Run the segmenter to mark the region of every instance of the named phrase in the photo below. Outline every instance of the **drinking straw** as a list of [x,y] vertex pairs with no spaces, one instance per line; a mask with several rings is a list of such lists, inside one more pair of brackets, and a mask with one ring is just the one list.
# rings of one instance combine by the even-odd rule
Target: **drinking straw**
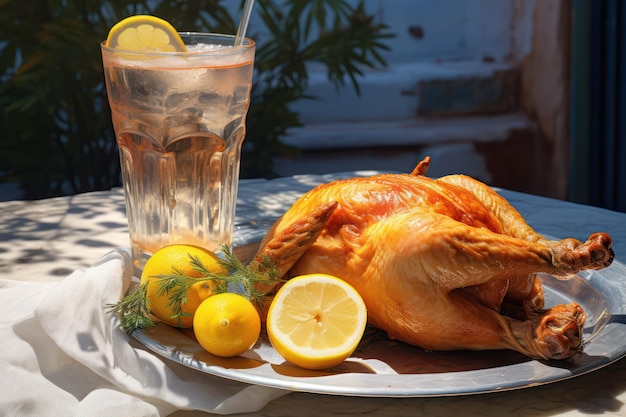
[[245,37],[250,18],[254,2],[254,0],[245,0],[243,11],[239,25],[235,40],[234,47],[241,46]]

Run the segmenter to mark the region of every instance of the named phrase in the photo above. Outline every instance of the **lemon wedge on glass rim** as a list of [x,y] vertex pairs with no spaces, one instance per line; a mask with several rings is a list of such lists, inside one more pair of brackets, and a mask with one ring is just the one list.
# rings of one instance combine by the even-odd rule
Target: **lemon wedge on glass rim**
[[170,23],[158,17],[147,15],[135,15],[124,19],[113,26],[109,32],[105,45],[107,47],[137,52],[185,52],[187,48],[176,30]]
[[306,369],[326,369],[340,364],[354,352],[361,340],[367,323],[367,312],[365,304],[358,292],[349,284],[334,276],[323,274],[310,274],[292,278],[284,284],[273,299],[269,309],[266,324],[267,333],[272,345],[281,356],[291,363]]

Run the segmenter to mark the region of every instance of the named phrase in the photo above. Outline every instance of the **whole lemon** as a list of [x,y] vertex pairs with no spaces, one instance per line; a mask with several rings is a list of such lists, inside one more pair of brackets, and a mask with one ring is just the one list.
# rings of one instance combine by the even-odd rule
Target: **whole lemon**
[[239,355],[252,348],[260,336],[261,326],[260,316],[252,303],[246,298],[240,295],[232,293],[221,293],[208,298],[202,302],[196,311],[193,321],[193,331],[200,345],[210,353],[223,357],[231,357]]
[[176,327],[191,328],[193,323],[193,315],[200,304],[203,300],[215,294],[215,285],[212,281],[204,280],[194,284],[187,290],[187,302],[182,305],[183,316],[174,317],[175,312],[169,304],[170,299],[167,293],[159,293],[160,285],[159,276],[171,275],[174,270],[181,271],[186,277],[197,278],[203,277],[201,273],[192,267],[192,258],[197,258],[209,272],[214,273],[226,272],[215,253],[209,250],[196,246],[181,244],[173,244],[161,248],[150,257],[144,267],[141,277],[141,283],[148,281],[146,295],[151,313],[161,321]]

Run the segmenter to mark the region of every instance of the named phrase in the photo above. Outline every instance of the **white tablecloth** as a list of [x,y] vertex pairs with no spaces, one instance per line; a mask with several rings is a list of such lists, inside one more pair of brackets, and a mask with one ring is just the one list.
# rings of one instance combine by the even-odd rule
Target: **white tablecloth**
[[[131,339],[118,340],[107,324],[96,321],[100,331],[78,325],[65,328],[55,327],[60,316],[68,322],[79,316],[87,324],[91,318],[80,316],[80,301],[71,308],[60,308],[73,300],[68,295],[68,288],[82,288],[105,268],[108,276],[124,276],[123,252],[111,251],[129,246],[122,190],[116,190],[28,202],[15,201],[0,203],[0,280],[5,283],[0,289],[0,297],[9,301],[1,311],[11,315],[0,317],[0,326],[6,327],[22,320],[25,324],[15,327],[18,338],[0,340],[1,363],[12,363],[10,372],[0,370],[0,409],[2,415],[18,416],[59,415],[87,415],[106,399],[103,415],[121,415],[122,410],[134,410],[132,415],[168,415],[185,416],[208,415],[193,409],[213,407],[217,412],[253,410],[254,406],[269,401],[260,411],[249,411],[240,415],[270,416],[371,415],[396,417],[420,415],[428,416],[475,415],[551,416],[626,415],[626,360],[621,360],[597,371],[565,381],[507,392],[442,398],[369,398],[282,392],[234,383],[182,367],[152,354]],[[626,254],[626,214],[502,190],[502,194],[521,211],[531,226],[542,233],[561,238],[566,229],[569,236],[584,239],[592,232],[607,231],[612,235],[618,261],[624,262]],[[308,175],[274,180],[242,180],[237,209],[237,232],[240,239],[248,240],[258,236],[305,191],[322,182],[356,173],[321,176]],[[133,368],[125,354],[159,369],[163,383],[137,387],[143,369]],[[90,361],[103,347],[117,344],[122,352],[106,358],[111,364],[95,372],[89,368]],[[199,386],[218,387],[218,398],[235,399],[222,405],[197,400]],[[99,287],[98,296],[110,297],[122,291],[126,281],[122,279]],[[33,372],[46,373],[41,386],[21,386],[18,382]],[[43,395],[59,394],[57,409],[41,415],[38,405],[50,403]],[[31,349],[24,364],[12,362],[10,354]],[[88,304],[88,293],[77,292],[74,298]],[[120,389],[120,370],[129,374]],[[179,389],[190,389],[189,396],[177,397]],[[82,363],[69,358],[75,348]],[[356,175],[368,175],[372,172],[361,172]]]

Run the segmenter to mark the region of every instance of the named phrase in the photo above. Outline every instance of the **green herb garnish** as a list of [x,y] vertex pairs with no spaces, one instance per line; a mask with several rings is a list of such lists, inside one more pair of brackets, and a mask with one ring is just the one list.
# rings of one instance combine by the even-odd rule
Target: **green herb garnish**
[[[184,274],[179,268],[173,267],[170,274],[156,276],[159,284],[158,295],[168,295],[168,305],[173,311],[172,318],[179,318],[185,314],[182,310],[182,306],[187,303],[187,290],[194,284],[204,281],[211,281],[215,283],[215,292],[219,293],[232,291],[241,293],[246,296],[257,305],[262,306],[266,300],[267,294],[254,286],[258,283],[273,284],[280,282],[279,272],[269,257],[263,257],[261,262],[254,260],[247,265],[241,262],[230,250],[227,246],[223,246],[221,250],[223,255],[219,262],[227,272],[216,273],[210,272],[197,256],[190,256],[190,264],[193,270],[200,273],[201,277],[190,277]],[[107,305],[108,312],[119,315],[120,321],[120,326],[129,334],[138,329],[150,328],[156,324],[150,312],[149,301],[146,296],[148,282],[144,282],[133,292],[122,298],[118,303]]]

